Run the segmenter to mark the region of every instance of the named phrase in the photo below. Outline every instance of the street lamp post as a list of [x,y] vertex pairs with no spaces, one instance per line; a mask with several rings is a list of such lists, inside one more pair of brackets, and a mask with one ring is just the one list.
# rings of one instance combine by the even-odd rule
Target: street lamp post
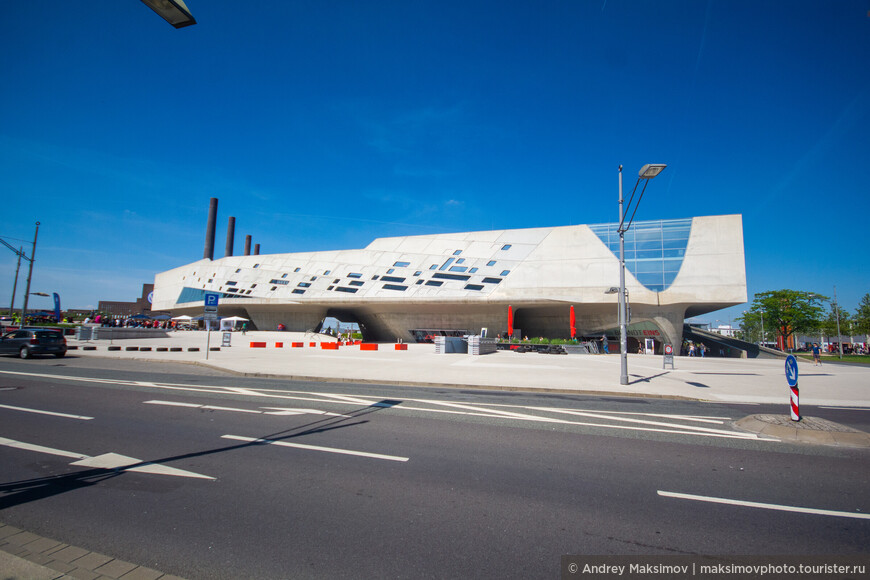
[[[623,166],[619,166],[618,174],[619,190],[619,224],[618,228],[620,253],[620,280],[619,303],[620,347],[621,353],[620,384],[628,386],[627,355],[627,323],[626,300],[624,234],[629,229],[635,213],[644,193],[649,180],[658,175],[666,166],[665,164],[645,164],[639,172],[638,178],[628,203],[624,209],[622,172]],[[644,180],[644,185],[628,224],[624,224],[624,218],[630,208],[634,195],[641,180]]]

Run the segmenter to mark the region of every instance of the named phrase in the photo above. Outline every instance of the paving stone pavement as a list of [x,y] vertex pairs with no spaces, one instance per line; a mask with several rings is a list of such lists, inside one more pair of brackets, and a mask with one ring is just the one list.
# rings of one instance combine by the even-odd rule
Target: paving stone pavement
[[106,555],[93,552],[34,534],[0,522],[0,580],[183,580],[178,577],[132,563],[122,561]]

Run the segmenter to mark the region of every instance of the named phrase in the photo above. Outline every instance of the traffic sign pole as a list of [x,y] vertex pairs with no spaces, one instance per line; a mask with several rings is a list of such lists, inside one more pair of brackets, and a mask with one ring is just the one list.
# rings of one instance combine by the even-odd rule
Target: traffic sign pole
[[791,418],[794,421],[800,421],[801,419],[799,408],[798,367],[797,360],[793,355],[789,355],[786,359],[785,364],[785,372],[787,381],[791,390],[790,404]]
[[204,299],[204,321],[206,322],[207,330],[206,361],[208,360],[210,348],[210,342],[211,322],[218,320],[218,307],[220,294],[214,293],[206,293]]

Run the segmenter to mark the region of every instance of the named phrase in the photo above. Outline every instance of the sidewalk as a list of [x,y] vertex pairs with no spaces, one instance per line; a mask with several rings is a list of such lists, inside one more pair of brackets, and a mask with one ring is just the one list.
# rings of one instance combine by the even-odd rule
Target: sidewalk
[[4,580],[79,580],[84,579],[107,580],[181,580],[180,578],[94,552],[66,544],[28,532],[0,522],[0,577]]
[[[108,341],[81,342],[68,339],[68,345],[80,347],[69,352],[68,356],[90,356],[187,363],[208,366],[243,375],[318,380],[547,392],[676,398],[720,402],[782,404],[787,411],[790,398],[783,361],[763,359],[704,358],[674,357],[675,369],[662,369],[662,356],[629,354],[628,359],[629,385],[619,385],[620,355],[555,355],[504,351],[478,356],[463,354],[435,354],[434,344],[405,344],[406,350],[395,350],[394,344],[379,344],[376,351],[362,350],[359,345],[340,346],[337,350],[324,350],[319,344],[326,336],[288,332],[253,331],[246,334],[231,333],[231,347],[221,347],[222,333],[200,331],[172,332],[168,338],[116,340],[110,345],[121,350],[108,351]],[[870,368],[856,365],[825,364],[819,368],[801,360],[799,382],[801,404],[870,408]],[[156,348],[176,348],[180,352],[158,352]],[[265,344],[263,348],[252,348],[251,343]],[[207,351],[207,342],[219,351]],[[126,350],[144,346],[148,351]],[[96,350],[82,350],[86,345]]]

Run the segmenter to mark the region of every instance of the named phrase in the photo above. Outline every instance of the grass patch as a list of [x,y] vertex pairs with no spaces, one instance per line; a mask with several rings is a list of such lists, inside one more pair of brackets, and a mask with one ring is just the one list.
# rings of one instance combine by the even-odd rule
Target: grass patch
[[[870,355],[848,355],[844,354],[842,360],[841,360],[837,354],[830,355],[822,355],[821,360],[822,363],[843,363],[863,365],[870,365]],[[812,362],[813,359],[811,354],[798,354],[798,358]]]

